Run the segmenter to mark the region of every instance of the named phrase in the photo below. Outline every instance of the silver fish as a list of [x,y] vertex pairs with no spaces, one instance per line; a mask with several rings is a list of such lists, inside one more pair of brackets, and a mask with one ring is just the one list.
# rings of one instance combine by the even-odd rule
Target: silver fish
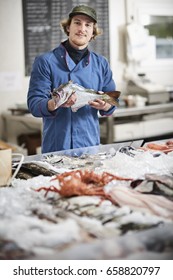
[[105,92],[99,91],[99,92],[92,89],[87,89],[80,85],[70,80],[68,83],[60,85],[57,89],[56,87],[51,94],[53,96],[51,97],[55,99],[56,102],[56,98],[59,97],[59,101],[58,102],[57,107],[59,107],[64,104],[73,93],[75,93],[77,97],[76,103],[72,105],[71,108],[72,111],[75,112],[80,108],[88,104],[89,101],[93,101],[96,99],[101,99],[112,105],[117,106],[118,104],[118,99],[120,95],[120,91],[115,91]]

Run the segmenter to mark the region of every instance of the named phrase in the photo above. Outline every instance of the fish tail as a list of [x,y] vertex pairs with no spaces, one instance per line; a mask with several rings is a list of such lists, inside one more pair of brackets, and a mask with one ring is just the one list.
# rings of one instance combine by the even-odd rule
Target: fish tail
[[109,103],[111,105],[118,106],[119,104],[119,100],[118,99],[110,98],[112,97],[108,98],[107,97],[106,102]]
[[121,93],[120,91],[111,91],[109,92],[105,92],[106,95],[110,97],[108,98],[107,98],[106,102],[107,102],[112,105],[118,106],[119,104],[119,99],[118,99]]

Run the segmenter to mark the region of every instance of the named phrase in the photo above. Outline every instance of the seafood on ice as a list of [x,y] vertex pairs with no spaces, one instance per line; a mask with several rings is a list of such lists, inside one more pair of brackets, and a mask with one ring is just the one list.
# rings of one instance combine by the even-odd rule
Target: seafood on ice
[[119,180],[132,181],[132,179],[130,178],[125,178],[114,175],[111,174],[107,172],[103,172],[102,174],[97,174],[92,171],[84,170],[77,170],[69,172],[65,172],[56,176],[55,178],[51,179],[51,181],[59,180],[60,189],[57,188],[53,185],[47,188],[48,187],[40,187],[37,191],[45,190],[46,191],[45,196],[50,191],[59,193],[61,196],[66,197],[85,195],[96,195],[104,197],[106,197],[106,195],[104,191],[104,186],[110,182],[114,180]]
[[88,104],[89,101],[93,101],[96,99],[101,99],[110,104],[116,106],[118,105],[118,99],[120,95],[120,91],[112,91],[108,92],[96,91],[92,89],[87,89],[80,85],[70,80],[68,83],[60,85],[57,89],[56,87],[51,94],[57,105],[57,108],[64,104],[73,93],[75,93],[77,97],[76,103],[72,105],[71,108],[72,111],[75,112],[80,108]]
[[[92,171],[84,170],[74,170],[76,171],[66,172],[58,175],[51,179],[52,183],[50,187],[41,187],[34,190],[39,191],[45,190],[45,197],[49,191],[57,193],[62,197],[68,197],[85,195],[94,196],[99,196],[104,199],[108,199],[114,204],[121,207],[126,205],[133,209],[140,211],[149,213],[163,217],[167,219],[173,220],[173,202],[164,197],[160,197],[156,195],[150,194],[143,194],[137,191],[126,186],[122,187],[120,184],[121,181],[125,181],[130,183],[133,180],[130,178],[125,178],[110,174],[111,173],[104,172],[101,174],[97,174]],[[57,187],[53,185],[53,181],[59,181],[59,186]],[[107,184],[112,181],[112,186]],[[117,185],[116,186],[116,181],[119,181]],[[113,182],[115,180],[115,185]]]
[[122,187],[117,185],[112,188],[108,187],[105,191],[107,194],[108,199],[110,197],[112,202],[113,202],[121,207],[126,205],[127,206],[134,210],[150,213],[170,220],[173,220],[173,202],[166,198],[165,197],[152,194],[144,194],[137,191],[133,189],[131,189],[127,187]]
[[146,174],[144,180],[138,179],[135,180],[131,182],[131,187],[138,191],[138,192],[147,193],[160,194],[160,195],[168,197],[173,200],[173,176],[167,175],[150,174]]
[[141,148],[142,149],[146,151],[148,150],[155,151],[159,151],[167,154],[168,153],[173,151],[173,140],[167,140],[166,142],[160,143],[156,143],[152,142],[145,144],[147,145]]

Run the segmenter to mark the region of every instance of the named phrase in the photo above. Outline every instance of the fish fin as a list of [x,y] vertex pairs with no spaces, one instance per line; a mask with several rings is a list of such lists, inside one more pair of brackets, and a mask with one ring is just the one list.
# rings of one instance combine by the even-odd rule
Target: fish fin
[[119,100],[117,99],[111,98],[111,97],[105,101],[111,105],[118,106],[119,106]]
[[70,79],[69,82],[61,84],[59,87],[53,89],[53,90],[52,94],[55,95],[56,95],[56,93],[60,91],[65,87],[68,85],[74,84],[73,83],[72,79],[71,81]]
[[105,101],[112,105],[117,106],[119,105],[119,99],[118,99],[121,93],[120,91],[112,91],[108,92],[105,92],[105,94],[107,94],[110,98]]
[[110,97],[115,98],[113,99],[118,99],[121,93],[120,91],[108,91],[110,92],[105,92],[105,94],[106,94]]

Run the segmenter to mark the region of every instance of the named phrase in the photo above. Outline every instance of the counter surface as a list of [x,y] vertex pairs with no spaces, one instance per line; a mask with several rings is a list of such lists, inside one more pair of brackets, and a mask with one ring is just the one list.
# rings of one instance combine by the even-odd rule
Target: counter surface
[[114,112],[113,116],[118,117],[134,116],[135,115],[151,114],[164,112],[168,112],[172,110],[173,110],[173,101],[172,103],[160,104],[151,105],[140,107],[135,107],[123,108],[119,108]]

